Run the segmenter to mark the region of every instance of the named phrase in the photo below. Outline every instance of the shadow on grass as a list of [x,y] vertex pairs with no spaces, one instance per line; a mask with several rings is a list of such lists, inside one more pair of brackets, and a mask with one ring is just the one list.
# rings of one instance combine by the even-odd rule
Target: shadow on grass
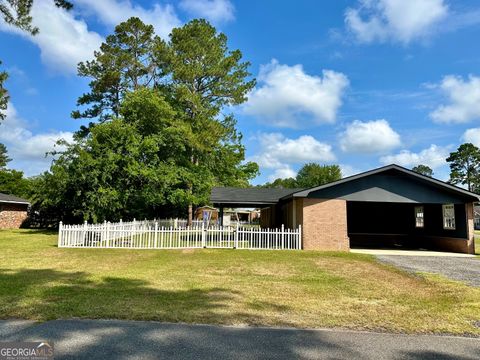
[[41,235],[56,235],[58,234],[58,230],[54,229],[44,229],[26,228],[22,228],[18,230],[12,230],[14,231],[16,235],[36,235],[34,234]]
[[[83,272],[65,272],[49,269],[24,269],[18,270],[0,269],[0,318],[17,318],[39,320],[48,320],[65,318],[152,320],[172,322],[228,324],[237,323],[260,324],[265,323],[261,315],[243,311],[234,305],[242,301],[242,293],[217,287],[205,288],[191,288],[175,290],[154,288],[149,282],[143,280],[115,277],[94,278]],[[275,308],[275,304],[261,304],[268,308]],[[284,323],[285,327],[293,324]]]
[[[345,340],[338,340],[333,332],[300,331],[272,329],[195,326],[141,322],[59,320],[45,323],[9,333],[8,338],[12,340],[35,340],[42,339],[54,342],[57,350],[55,358],[102,359],[106,358],[125,359],[135,358],[148,359],[163,358],[176,359],[221,358],[225,359],[256,358],[288,359],[295,358],[368,358],[364,351],[374,354],[373,349],[358,349],[358,343],[350,341],[350,337],[362,336],[361,343],[369,343],[374,339],[368,334],[361,335],[349,333]],[[262,317],[236,307],[242,300],[242,293],[220,288],[170,290],[153,288],[148,281],[116,277],[93,277],[84,272],[65,272],[48,269],[22,269],[18,270],[0,269],[0,318],[24,318],[46,320],[63,318],[118,319],[153,320],[173,322],[220,323],[242,322],[252,324],[266,323]],[[434,358],[449,358],[444,351],[419,347],[417,351],[403,351],[403,358],[413,359]],[[393,353],[381,342],[374,345],[380,352],[376,355],[395,358],[401,352],[400,348]],[[287,309],[263,302],[258,302],[254,305],[269,310],[281,311]],[[456,357],[460,359],[474,359],[480,354],[472,347],[472,357]]]
[[455,355],[448,353],[438,351],[430,350],[423,350],[407,351],[402,353],[402,356],[398,357],[407,360],[449,360],[453,359],[462,360],[471,360],[480,358],[480,347],[473,345],[471,349],[469,349],[470,355]]

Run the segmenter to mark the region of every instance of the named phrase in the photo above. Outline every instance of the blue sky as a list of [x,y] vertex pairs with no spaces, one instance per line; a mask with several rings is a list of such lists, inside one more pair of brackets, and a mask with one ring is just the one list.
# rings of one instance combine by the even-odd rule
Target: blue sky
[[112,32],[114,25],[132,16],[140,16],[145,22],[154,24],[158,35],[166,37],[171,29],[195,17],[205,17],[228,36],[230,48],[239,48],[252,64],[250,70],[259,82],[245,105],[224,111],[235,113],[247,150],[247,158],[259,162],[262,173],[253,183],[261,183],[277,177],[293,176],[305,161],[340,165],[345,175],[392,163],[410,167],[422,163],[433,167],[436,177],[447,180],[449,171],[444,159],[465,140],[480,146],[480,47],[476,46],[480,33],[480,3],[472,0],[382,0],[280,1],[186,0],[176,1],[74,0],[75,9],[68,13],[52,6],[53,1],[41,0],[34,6],[33,15],[41,33],[34,38],[0,23],[0,58],[11,77],[7,83],[11,99],[6,121],[0,127],[0,141],[6,144],[13,159],[9,167],[23,170],[29,176],[48,169],[51,159],[43,157],[58,137],[69,139],[83,122],[69,118],[78,96],[88,90],[87,81],[76,76],[75,64],[90,57],[106,35]]

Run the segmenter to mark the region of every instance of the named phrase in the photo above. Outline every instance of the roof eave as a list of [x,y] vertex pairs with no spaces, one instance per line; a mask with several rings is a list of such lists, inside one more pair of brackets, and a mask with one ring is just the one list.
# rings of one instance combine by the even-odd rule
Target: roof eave
[[0,200],[0,203],[9,203],[18,204],[31,205],[31,203],[30,202],[14,201],[4,200]]

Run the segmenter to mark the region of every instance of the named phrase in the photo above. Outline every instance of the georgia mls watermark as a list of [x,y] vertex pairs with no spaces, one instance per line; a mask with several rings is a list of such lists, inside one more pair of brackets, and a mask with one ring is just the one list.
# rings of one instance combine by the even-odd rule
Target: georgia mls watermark
[[54,350],[53,343],[43,342],[0,342],[0,360],[50,360],[54,358]]

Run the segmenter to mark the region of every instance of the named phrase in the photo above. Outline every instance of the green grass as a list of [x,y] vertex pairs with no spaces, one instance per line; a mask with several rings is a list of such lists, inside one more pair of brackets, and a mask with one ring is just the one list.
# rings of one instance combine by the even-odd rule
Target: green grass
[[43,320],[62,318],[94,318],[152,320],[176,322],[307,327],[336,327],[420,333],[480,334],[480,328],[474,326],[474,322],[480,320],[480,290],[434,276],[413,276],[377,262],[370,256],[348,253],[297,251],[195,250],[60,249],[56,247],[56,234],[31,230],[0,231],[0,318],[21,318]]
[[475,230],[474,232],[476,236],[475,237],[475,253],[478,255],[480,255],[480,230]]

